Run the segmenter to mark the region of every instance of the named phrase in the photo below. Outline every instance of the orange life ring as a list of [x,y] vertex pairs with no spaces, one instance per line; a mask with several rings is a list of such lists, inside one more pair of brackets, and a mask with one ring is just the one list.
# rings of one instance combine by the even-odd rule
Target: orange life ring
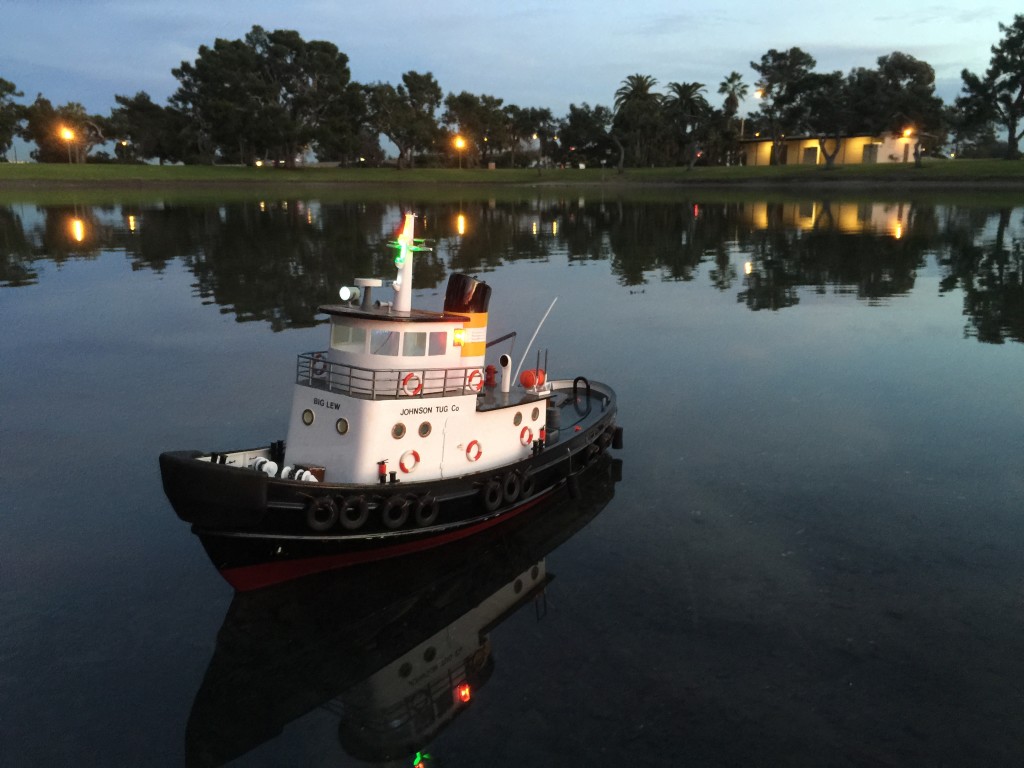
[[420,461],[420,456],[416,450],[409,450],[403,454],[399,462],[400,468],[404,473],[411,473],[418,465]]
[[313,361],[311,367],[313,375],[318,376],[323,376],[327,369],[327,364],[321,353],[315,353],[313,356]]
[[[409,373],[403,378],[402,387],[406,395],[413,396],[419,395],[422,391],[422,382],[419,376],[415,373]],[[409,386],[412,381],[415,381],[415,388],[414,386],[410,392]]]
[[482,454],[482,449],[479,441],[473,440],[466,446],[466,457],[471,462],[475,462],[481,458]]
[[528,426],[524,426],[520,434],[520,441],[523,446],[527,446],[531,444],[533,440],[533,434],[531,428]]
[[474,392],[480,392],[483,386],[484,378],[480,370],[475,368],[469,375],[468,380],[468,385]]

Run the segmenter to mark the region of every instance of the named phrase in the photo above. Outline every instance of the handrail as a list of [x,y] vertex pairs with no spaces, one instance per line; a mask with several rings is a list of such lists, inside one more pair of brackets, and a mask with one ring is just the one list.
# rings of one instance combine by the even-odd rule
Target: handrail
[[477,393],[482,389],[483,377],[480,367],[452,368],[417,368],[412,366],[392,369],[373,369],[328,361],[327,351],[302,353],[297,356],[296,383],[314,388],[367,399],[398,399],[435,397]]

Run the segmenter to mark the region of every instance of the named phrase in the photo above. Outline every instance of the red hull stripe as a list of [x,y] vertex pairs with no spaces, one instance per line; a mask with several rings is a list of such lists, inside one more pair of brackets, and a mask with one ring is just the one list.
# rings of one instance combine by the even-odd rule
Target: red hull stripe
[[255,565],[224,569],[219,572],[233,588],[242,592],[269,586],[296,578],[339,568],[396,557],[426,550],[468,537],[514,517],[538,504],[553,493],[552,489],[514,509],[499,516],[465,528],[458,529],[450,533],[410,542],[364,551],[265,563]]

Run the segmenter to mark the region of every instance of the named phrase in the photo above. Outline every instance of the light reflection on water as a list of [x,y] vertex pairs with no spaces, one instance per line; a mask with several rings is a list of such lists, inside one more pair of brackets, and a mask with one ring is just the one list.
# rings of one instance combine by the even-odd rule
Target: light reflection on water
[[[474,705],[427,746],[448,765],[566,765],[593,759],[651,764],[821,764],[926,764],[989,765],[1019,763],[1022,654],[1021,474],[1024,210],[904,203],[583,201],[575,198],[416,205],[437,248],[417,264],[417,301],[436,308],[449,271],[480,273],[494,286],[490,332],[529,335],[554,296],[559,303],[538,339],[556,373],[586,373],[617,388],[626,439],[624,476],[606,510],[548,557],[548,615],[522,610],[493,630],[494,671]],[[80,761],[102,753],[112,764],[182,763],[185,731],[231,597],[161,494],[155,456],[172,448],[230,448],[282,437],[295,354],[324,345],[315,309],[355,276],[390,274],[390,239],[404,205],[267,201],[263,204],[0,207],[0,315],[6,321],[0,351],[3,516],[0,525],[0,712],[0,743],[18,747],[12,765]],[[272,765],[298,753],[310,764],[346,764],[334,715],[314,708],[242,759],[244,764]]]

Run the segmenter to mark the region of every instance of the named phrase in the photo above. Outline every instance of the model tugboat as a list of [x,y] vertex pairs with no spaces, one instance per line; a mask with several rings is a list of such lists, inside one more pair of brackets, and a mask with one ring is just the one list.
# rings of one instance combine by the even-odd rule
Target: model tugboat
[[489,285],[466,275],[452,274],[441,313],[411,308],[413,254],[421,242],[413,238],[414,216],[407,213],[396,243],[398,272],[391,304],[374,299],[374,289],[384,287],[380,279],[357,279],[355,287],[340,290],[341,303],[320,307],[330,320],[330,347],[298,355],[294,395],[286,438],[258,448],[225,452],[178,451],[160,454],[163,488],[178,516],[191,524],[217,569],[239,591],[254,589],[320,571],[407,554],[470,536],[537,504],[563,483],[574,492],[581,472],[608,447],[621,447],[622,429],[615,424],[616,397],[611,387],[582,377],[550,380],[541,361],[517,377],[510,354],[501,354],[493,365],[486,362]]

